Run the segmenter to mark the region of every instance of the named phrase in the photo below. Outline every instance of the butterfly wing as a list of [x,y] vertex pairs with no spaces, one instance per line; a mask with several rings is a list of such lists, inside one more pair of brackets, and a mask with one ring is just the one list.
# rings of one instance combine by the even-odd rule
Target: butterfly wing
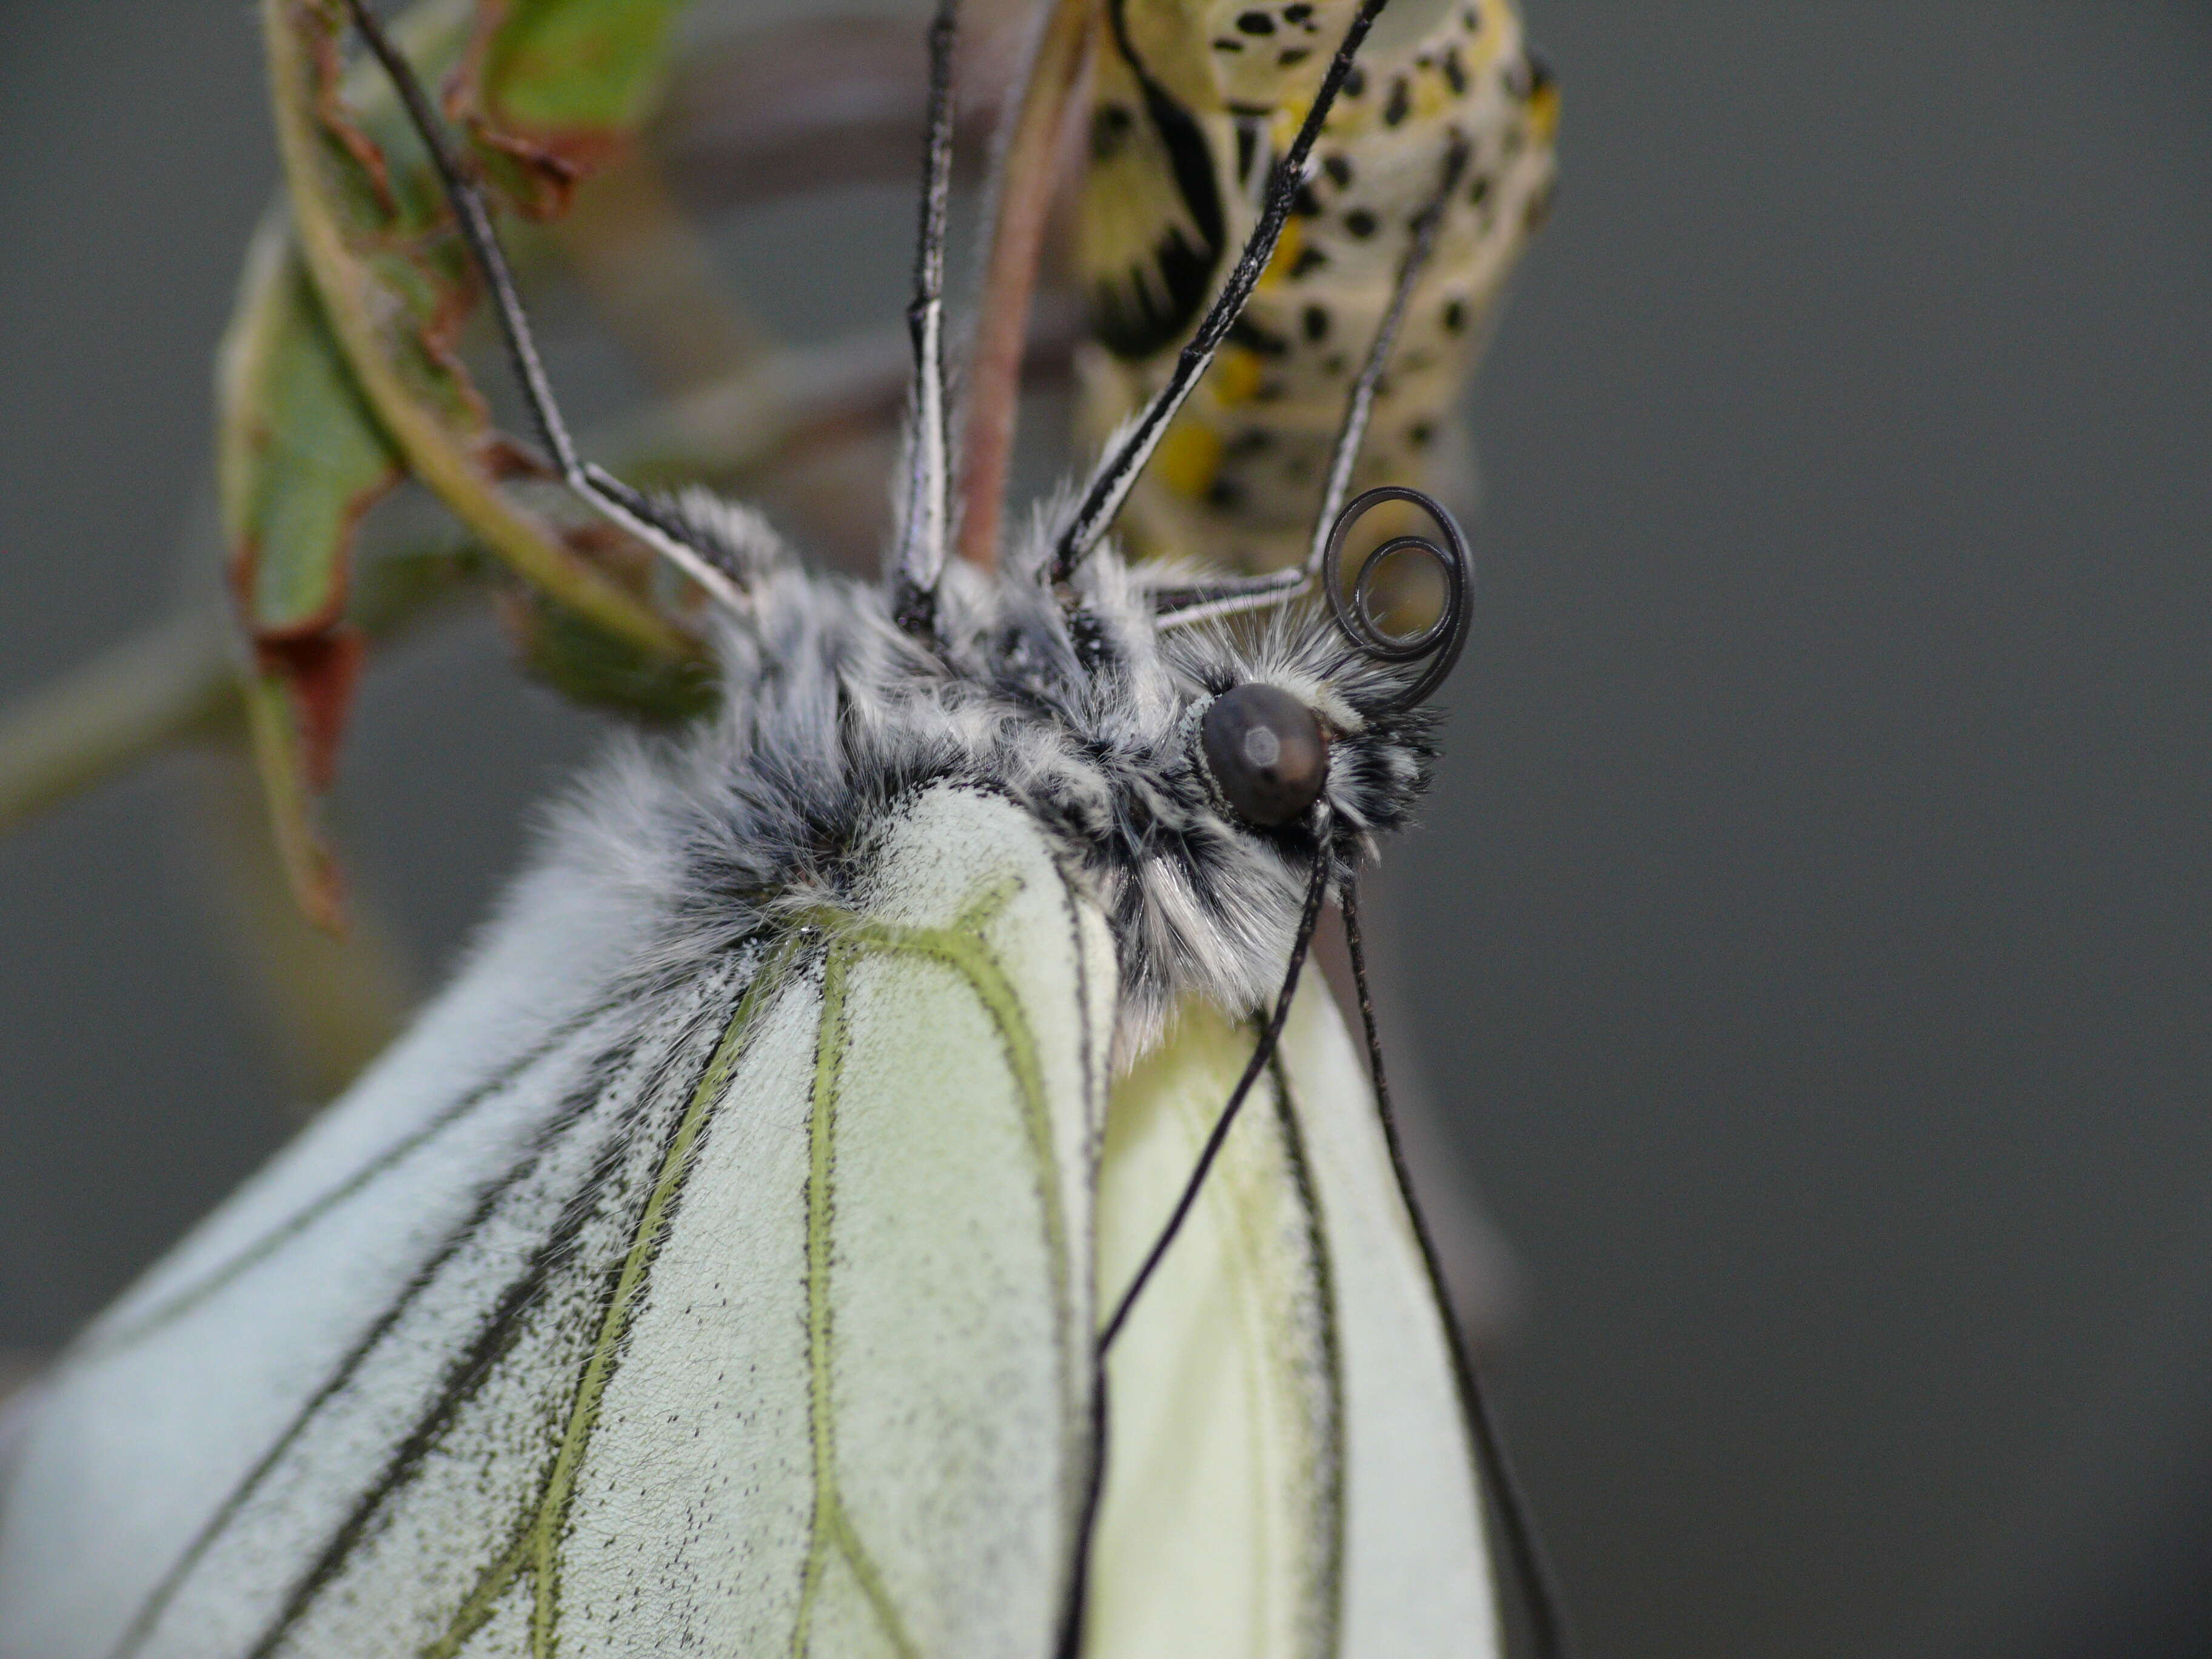
[[1115,981],[1103,924],[1066,888],[1035,827],[1002,800],[940,787],[891,816],[867,856],[860,903],[813,911],[669,990],[610,994],[637,939],[550,922],[556,896],[526,902],[419,1032],[88,1336],[40,1408],[0,1513],[0,1649],[18,1659],[103,1655],[664,1653],[695,1646],[743,1653],[1037,1655],[1052,1648],[1091,1474],[1091,1194]]
[[[1441,1314],[1393,1175],[1366,1078],[1326,990],[1310,980],[1297,1000],[1274,1066],[1248,1102],[1192,1214],[1118,1340],[1109,1364],[1108,1479],[1098,1530],[1086,1652],[1094,1659],[1245,1655],[1470,1659],[1499,1651],[1474,1456]],[[1252,1030],[1191,1006],[1167,1042],[1115,1089],[1101,1177],[1100,1280],[1109,1296],[1127,1281],[1170,1207],[1253,1047]]]
[[1431,1279],[1383,1137],[1365,1064],[1323,985],[1309,981],[1296,1004],[1282,1039],[1278,1082],[1305,1152],[1334,1310],[1346,1434],[1341,1650],[1346,1655],[1389,1654],[1401,1659],[1465,1659],[1501,1652],[1481,1498],[1481,1474],[1437,1287]]

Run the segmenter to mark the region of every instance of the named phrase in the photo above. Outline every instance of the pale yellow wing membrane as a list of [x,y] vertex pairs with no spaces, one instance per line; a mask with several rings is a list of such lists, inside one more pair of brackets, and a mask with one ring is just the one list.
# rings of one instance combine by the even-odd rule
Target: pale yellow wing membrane
[[[1296,1001],[1277,1062],[1250,1097],[1187,1223],[1117,1340],[1109,1367],[1109,1474],[1095,1550],[1086,1659],[1177,1659],[1204,1655],[1255,1659],[1486,1659],[1499,1652],[1476,1465],[1441,1313],[1396,1186],[1367,1083],[1325,988],[1310,980]],[[1100,1261],[1108,1307],[1151,1246],[1253,1048],[1254,1030],[1191,1006],[1164,1045],[1115,1088],[1100,1189]]]

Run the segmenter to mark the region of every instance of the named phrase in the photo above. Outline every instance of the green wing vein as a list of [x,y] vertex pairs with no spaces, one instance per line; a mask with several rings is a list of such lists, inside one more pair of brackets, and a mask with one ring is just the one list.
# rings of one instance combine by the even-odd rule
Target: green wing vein
[[836,1474],[832,1307],[830,1289],[835,1201],[835,1154],[841,1073],[850,1036],[849,979],[855,961],[872,953],[913,957],[934,962],[957,974],[978,1000],[1000,1038],[1019,1096],[1045,1224],[1056,1325],[1064,1329],[1071,1315],[1067,1279],[1070,1247],[1066,1214],[1054,1170],[1052,1130],[1036,1042],[1014,987],[983,938],[983,931],[1013,897],[1017,884],[1004,881],[986,890],[947,928],[903,927],[841,911],[818,910],[810,919],[833,936],[827,958],[811,1121],[811,1169],[807,1202],[807,1274],[811,1400],[815,1491],[813,1528],[792,1646],[793,1659],[809,1654],[813,1615],[833,1553],[844,1559],[899,1659],[919,1659],[920,1653],[844,1505]]
[[561,1552],[579,1475],[629,1326],[650,1282],[654,1261],[695,1160],[695,1154],[769,1002],[805,957],[820,952],[823,983],[811,1117],[806,1229],[810,1408],[815,1490],[813,1527],[793,1639],[794,1659],[806,1654],[819,1589],[833,1557],[844,1561],[900,1659],[919,1659],[920,1652],[844,1504],[836,1476],[830,1276],[839,1083],[850,1036],[849,982],[854,964],[868,956],[889,955],[927,959],[953,972],[977,999],[1000,1041],[1021,1103],[1045,1227],[1055,1316],[1063,1329],[1071,1316],[1068,1276],[1072,1244],[1058,1181],[1042,1060],[1017,990],[982,934],[1014,895],[1011,882],[987,890],[947,927],[908,927],[830,908],[811,912],[744,994],[667,1146],[588,1355],[572,1391],[558,1447],[537,1497],[424,1659],[454,1659],[520,1578],[528,1575],[532,1595],[530,1627],[532,1659],[555,1659],[559,1642]]

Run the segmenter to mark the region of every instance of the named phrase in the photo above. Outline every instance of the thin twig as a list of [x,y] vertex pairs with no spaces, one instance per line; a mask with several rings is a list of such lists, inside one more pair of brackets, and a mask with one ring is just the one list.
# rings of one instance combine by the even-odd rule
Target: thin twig
[[[765,478],[771,467],[834,445],[883,433],[903,410],[911,363],[903,330],[888,329],[769,355],[747,372],[652,406],[610,426],[594,440],[597,447],[625,458],[622,471],[641,483],[714,482],[735,487]],[[1020,372],[1031,381],[1065,374],[1081,324],[1077,307],[1054,301],[1036,307]]]
[[1071,125],[1086,101],[1082,96],[1094,34],[1095,0],[1049,0],[1012,114],[1000,128],[990,247],[979,299],[965,393],[959,512],[961,556],[986,569],[995,566],[1019,401],[1021,364],[1043,237],[1067,150]]
[[[167,617],[0,711],[0,833],[161,751],[236,717],[238,692],[232,623],[214,607]],[[741,374],[592,433],[591,447],[619,457],[625,475],[669,483],[708,479],[741,488],[758,482],[791,459],[886,431],[902,409],[907,367],[903,338],[890,331],[773,353]],[[442,540],[365,556],[356,571],[349,616],[375,644],[401,637],[452,607],[482,572],[475,543]],[[1030,341],[1028,373],[1046,377],[1065,372],[1078,325],[1072,307],[1041,307]],[[212,549],[197,548],[188,556],[211,559]]]
[[0,714],[0,831],[179,741],[205,730],[235,707],[236,690],[228,622],[210,611],[173,617],[103,653]]

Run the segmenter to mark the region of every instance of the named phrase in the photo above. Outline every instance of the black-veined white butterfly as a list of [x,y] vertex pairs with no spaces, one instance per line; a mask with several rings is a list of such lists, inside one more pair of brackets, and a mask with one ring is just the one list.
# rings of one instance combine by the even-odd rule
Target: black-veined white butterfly
[[[1042,513],[994,575],[949,562],[942,301],[953,3],[939,7],[914,322],[915,401],[900,536],[879,587],[808,573],[756,515],[702,495],[648,499],[580,459],[552,400],[478,192],[445,144],[428,99],[361,1],[349,4],[436,155],[556,466],[577,493],[691,573],[720,602],[720,716],[668,745],[623,744],[580,783],[456,981],[370,1074],[101,1319],[11,1423],[0,1458],[0,1650],[11,1659],[720,1653],[837,1656],[1485,1655],[1498,1645],[1479,1461],[1494,1454],[1390,1140],[1371,1018],[1365,1060],[1299,970],[1325,898],[1340,896],[1358,962],[1356,869],[1421,792],[1435,736],[1425,703],[1465,643],[1470,569],[1449,515],[1407,489],[1381,493],[1431,525],[1342,568],[1372,496],[1343,500],[1377,375],[1432,231],[1416,236],[1349,406],[1310,563],[1275,579],[1141,575],[1106,542],[1118,511],[1274,253],[1323,119],[1382,0],[1352,16],[1252,234],[1165,387],[1068,500]],[[1371,611],[1373,573],[1399,555],[1434,563],[1445,603],[1412,637],[1385,632]],[[1533,1583],[1533,1554],[1510,1502],[1506,1539]]]

